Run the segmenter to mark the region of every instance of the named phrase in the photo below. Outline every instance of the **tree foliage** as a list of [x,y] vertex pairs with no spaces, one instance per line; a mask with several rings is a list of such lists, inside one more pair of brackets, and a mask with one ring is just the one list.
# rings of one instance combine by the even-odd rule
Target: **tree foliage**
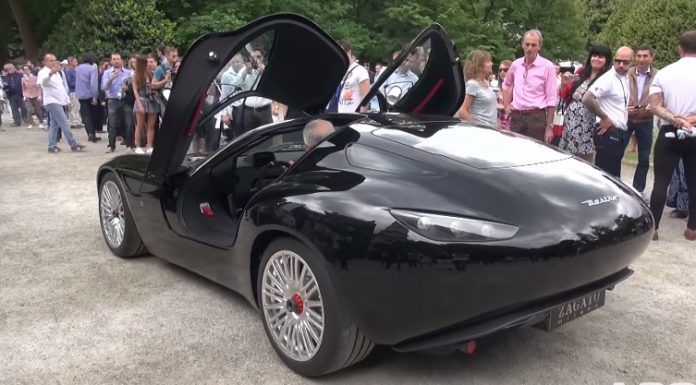
[[608,42],[613,49],[623,45],[634,47],[644,44],[650,45],[657,50],[654,64],[658,67],[662,67],[678,59],[677,42],[679,35],[688,30],[696,30],[696,2],[692,0],[665,0],[655,1],[623,0],[623,2],[608,19],[604,29],[599,35],[599,39]]
[[408,42],[425,27],[434,22],[440,23],[457,45],[461,54],[466,55],[472,49],[489,50],[497,61],[521,55],[520,40],[524,31],[530,28],[539,28],[544,34],[543,55],[552,59],[577,59],[584,56],[588,25],[585,18],[588,0],[384,0],[380,1],[358,0],[237,0],[232,3],[227,0],[95,0],[83,3],[72,0],[65,0],[58,3],[45,0],[35,0],[26,6],[35,29],[34,33],[45,49],[56,51],[59,55],[74,54],[88,49],[103,54],[113,49],[132,50],[152,49],[158,43],[176,44],[183,51],[199,36],[207,32],[231,30],[259,17],[276,12],[295,12],[309,17],[335,38],[350,40],[363,61],[389,61],[392,53]]
[[44,51],[52,51],[61,57],[72,54],[77,54],[87,51],[91,51],[103,56],[108,55],[111,51],[152,52],[157,45],[172,40],[174,24],[157,9],[153,1],[131,0],[120,0],[118,1],[94,1],[86,2],[66,13],[61,17],[55,28],[49,35],[43,46]]

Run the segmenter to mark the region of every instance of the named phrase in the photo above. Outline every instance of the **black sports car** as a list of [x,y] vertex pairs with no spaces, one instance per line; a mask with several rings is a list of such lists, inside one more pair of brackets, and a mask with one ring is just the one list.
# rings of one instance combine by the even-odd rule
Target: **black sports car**
[[[375,83],[362,106],[377,98],[381,113],[323,113],[350,65],[342,48],[315,24],[297,15],[283,14],[263,18],[233,32],[208,34],[195,42],[186,54],[169,97],[153,155],[122,155],[102,165],[97,174],[102,229],[108,247],[120,258],[151,253],[237,291],[260,311],[262,322],[273,347],[287,366],[306,377],[325,374],[359,362],[379,343],[401,351],[471,348],[477,338],[511,327],[535,325],[549,330],[604,305],[606,291],[633,273],[628,267],[646,248],[653,230],[653,218],[638,194],[622,182],[583,161],[537,141],[452,118],[464,98],[464,82],[458,54],[440,26],[434,25],[424,30]],[[240,99],[267,98],[288,106],[288,119],[247,131],[211,155],[189,152],[194,133]],[[395,100],[388,100],[378,91],[390,74],[419,51],[418,81]],[[238,83],[220,83],[235,56],[259,76],[251,85],[211,101],[211,84],[237,87]],[[333,122],[335,132],[306,152],[302,128],[317,117]],[[249,59],[262,46],[265,63]],[[258,107],[237,106],[254,113]]]

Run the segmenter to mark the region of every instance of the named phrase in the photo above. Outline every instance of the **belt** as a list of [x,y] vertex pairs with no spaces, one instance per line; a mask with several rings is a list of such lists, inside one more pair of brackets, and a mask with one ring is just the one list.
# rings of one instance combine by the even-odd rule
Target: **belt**
[[512,114],[515,115],[529,115],[541,112],[545,112],[547,110],[545,109],[529,109],[527,110],[512,110]]
[[245,105],[244,107],[245,109],[249,109],[255,111],[262,111],[266,109],[270,109],[271,105],[270,104],[266,104],[268,105],[265,105],[257,107],[249,106]]

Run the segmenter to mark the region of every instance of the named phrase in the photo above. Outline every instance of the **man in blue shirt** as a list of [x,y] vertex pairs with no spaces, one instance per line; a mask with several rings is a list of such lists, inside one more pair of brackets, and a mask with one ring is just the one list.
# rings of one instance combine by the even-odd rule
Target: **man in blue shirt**
[[96,125],[98,121],[98,97],[99,95],[98,72],[93,53],[86,53],[82,55],[82,63],[75,68],[75,97],[78,99],[80,107],[79,112],[90,142],[95,142],[102,140],[95,135]]
[[115,52],[111,54],[111,67],[104,71],[102,79],[101,89],[105,92],[107,101],[108,121],[107,127],[108,133],[108,143],[107,152],[111,152],[115,151],[115,138],[120,128],[125,130],[127,136],[126,143],[129,147],[134,147],[133,106],[126,102],[123,98],[125,91],[124,80],[132,77],[131,71],[123,67],[123,63],[120,53]]
[[69,120],[71,124],[71,127],[81,127],[82,125],[81,118],[79,114],[79,104],[78,100],[75,96],[75,84],[76,76],[75,69],[78,64],[76,57],[71,56],[63,62],[65,70],[64,71],[69,89],[68,91],[70,100],[69,111]]

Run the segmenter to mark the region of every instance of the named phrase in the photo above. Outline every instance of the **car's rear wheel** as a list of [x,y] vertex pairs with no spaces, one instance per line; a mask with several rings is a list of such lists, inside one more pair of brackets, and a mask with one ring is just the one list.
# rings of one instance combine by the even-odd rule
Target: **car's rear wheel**
[[299,374],[310,377],[326,374],[354,364],[365,358],[375,346],[359,329],[345,309],[340,308],[338,297],[322,261],[303,243],[291,238],[282,238],[274,241],[267,247],[260,265],[257,284],[258,300],[265,331],[275,350],[287,366]]
[[117,177],[112,173],[108,173],[102,179],[99,190],[99,206],[100,222],[103,235],[107,245],[114,254],[120,257],[127,258],[143,255],[146,251],[145,247],[138,233],[125,198],[123,190]]

